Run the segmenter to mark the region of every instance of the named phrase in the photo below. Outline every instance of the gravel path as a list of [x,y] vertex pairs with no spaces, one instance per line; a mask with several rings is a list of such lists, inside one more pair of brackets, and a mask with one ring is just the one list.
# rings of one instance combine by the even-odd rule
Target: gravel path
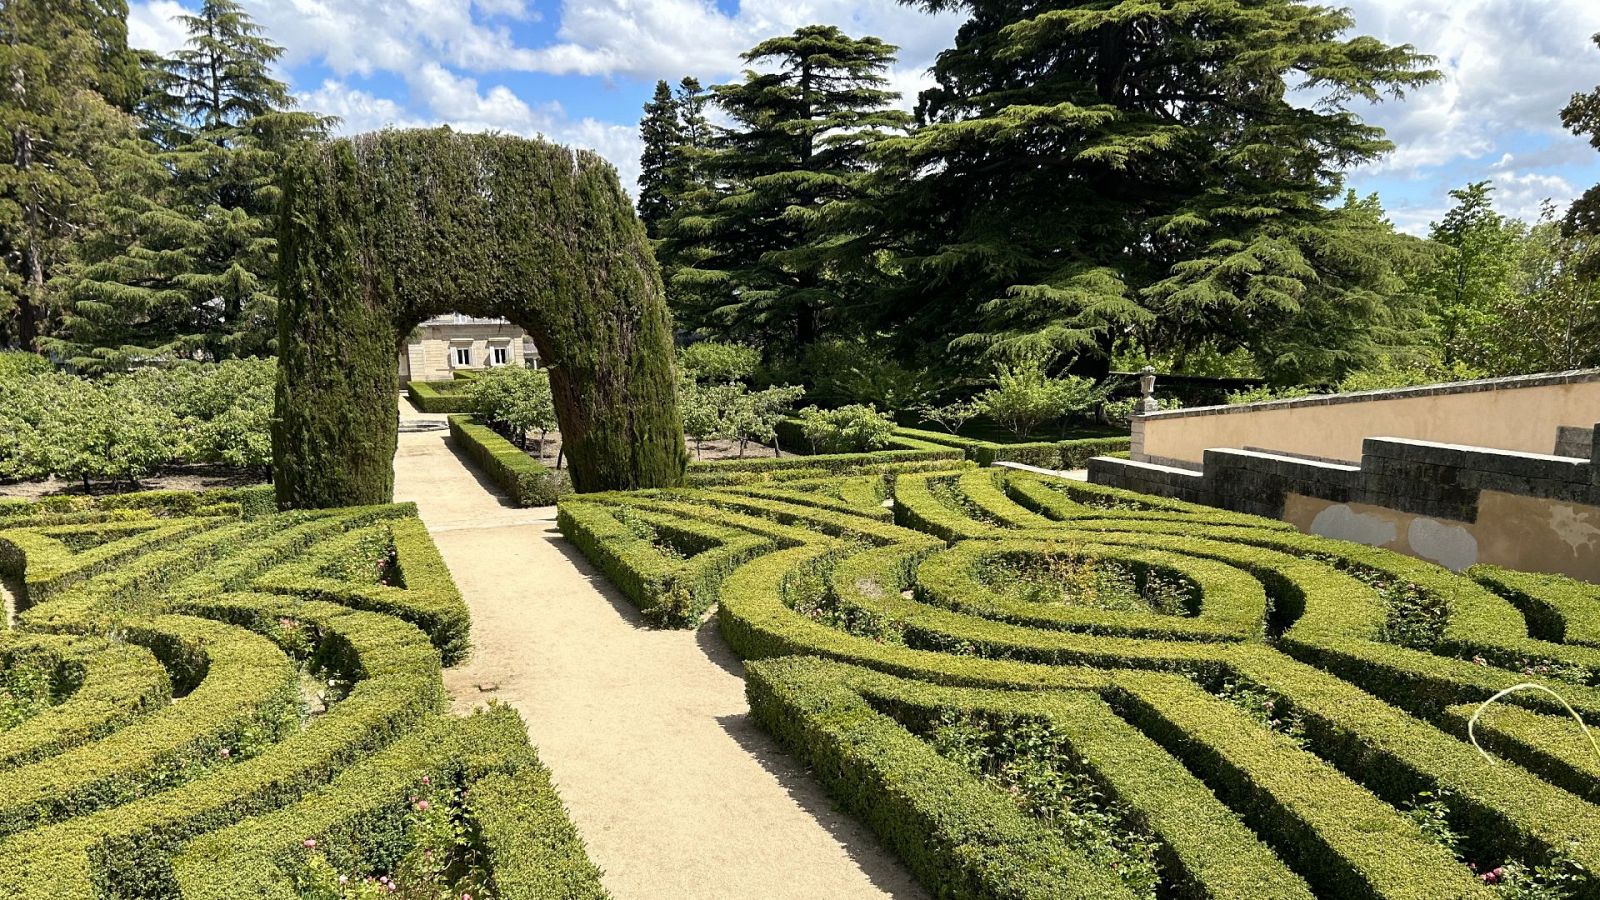
[[[443,430],[402,432],[396,461],[396,499],[414,501],[472,611],[474,652],[466,663],[445,672],[446,685],[458,710],[496,699],[516,707],[617,900],[636,898],[814,898],[925,897],[911,877],[869,832],[832,806],[822,789],[748,719],[740,664],[709,625],[693,632],[645,629],[635,611],[556,531],[554,509],[511,509],[446,446]],[[415,413],[402,402],[403,422],[444,418]]]

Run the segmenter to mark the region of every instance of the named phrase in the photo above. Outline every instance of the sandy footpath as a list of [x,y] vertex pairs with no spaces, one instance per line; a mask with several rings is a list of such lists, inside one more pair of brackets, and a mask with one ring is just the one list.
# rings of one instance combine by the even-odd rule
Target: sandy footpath
[[[740,664],[709,625],[695,632],[645,629],[635,611],[556,532],[554,509],[511,509],[446,446],[443,430],[402,432],[396,459],[396,500],[413,500],[472,610],[474,651],[467,662],[444,673],[447,687],[458,710],[496,698],[519,709],[610,890],[619,898],[844,898],[927,896],[869,832],[833,807],[821,788],[748,719]],[[416,414],[402,401],[403,424],[444,417]]]

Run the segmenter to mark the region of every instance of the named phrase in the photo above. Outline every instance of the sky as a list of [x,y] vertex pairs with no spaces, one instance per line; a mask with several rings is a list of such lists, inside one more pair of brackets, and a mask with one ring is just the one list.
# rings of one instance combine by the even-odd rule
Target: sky
[[[445,123],[462,130],[493,130],[544,137],[598,151],[612,161],[630,192],[638,173],[637,119],[657,80],[694,75],[707,85],[735,79],[743,67],[738,55],[761,40],[812,23],[835,24],[853,36],[875,35],[901,47],[891,81],[907,109],[930,80],[926,73],[938,51],[951,44],[960,16],[927,14],[890,0],[240,0],[270,38],[285,49],[278,69],[306,109],[341,117],[340,133]],[[1363,194],[1377,192],[1398,228],[1420,235],[1450,207],[1449,191],[1472,181],[1493,180],[1500,212],[1532,220],[1547,199],[1562,207],[1600,179],[1600,152],[1560,128],[1559,112],[1572,94],[1600,85],[1600,51],[1589,38],[1600,30],[1600,3],[1595,0],[1347,0],[1356,22],[1355,31],[1432,54],[1444,80],[1397,100],[1357,110],[1366,120],[1384,127],[1397,148],[1388,158],[1349,173],[1349,186]],[[168,53],[185,39],[178,17],[199,0],[135,0],[130,5],[130,42]]]

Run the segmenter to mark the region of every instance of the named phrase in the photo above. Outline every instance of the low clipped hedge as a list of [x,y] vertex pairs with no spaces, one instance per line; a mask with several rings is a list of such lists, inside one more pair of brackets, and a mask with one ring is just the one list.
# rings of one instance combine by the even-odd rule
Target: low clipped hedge
[[1527,619],[1533,636],[1552,641],[1579,644],[1600,648],[1600,586],[1557,575],[1519,572],[1480,563],[1467,571],[1468,576],[1511,602]]
[[98,639],[71,638],[49,635],[31,635],[14,644],[11,649],[38,647],[41,643],[80,670],[70,696],[13,727],[0,732],[0,769],[11,769],[49,757],[103,736],[162,707],[171,700],[171,687],[167,671],[149,650],[136,644],[104,642]]
[[560,504],[557,521],[561,533],[631,600],[651,624],[668,627],[690,627],[698,623],[705,611],[717,600],[721,581],[735,566],[769,548],[772,542],[761,536],[692,520],[674,519],[641,511],[633,514],[658,534],[665,531],[675,547],[695,550],[684,559],[667,553],[617,519],[608,506],[568,499]]
[[[1084,873],[1041,826],[979,779],[940,757],[926,727],[934,714],[980,710],[1050,719],[1105,790],[1159,839],[1163,896],[1490,897],[1495,893],[1467,867],[1577,872],[1571,897],[1599,895],[1600,835],[1592,749],[1549,697],[1518,693],[1482,723],[1486,747],[1516,764],[1486,760],[1462,737],[1476,705],[1516,683],[1532,681],[1557,689],[1586,719],[1600,715],[1600,647],[1586,643],[1597,594],[1575,581],[1478,568],[1467,578],[1392,551],[1303,534],[1282,522],[1014,470],[972,467],[881,476],[816,476],[705,489],[596,495],[585,502],[765,538],[770,545],[727,569],[717,569],[720,632],[747,666],[753,714],[912,867],[935,896],[1120,896],[1101,865]],[[992,573],[1057,552],[1118,566],[1118,579],[1163,578],[1161,611],[1096,605],[1092,592],[1057,601],[1007,592]],[[595,531],[591,559],[640,540],[638,533],[609,540]],[[629,577],[668,565],[660,557],[627,568]],[[1447,820],[1452,839],[1432,830],[1433,819]]]
[[851,474],[868,471],[896,468],[908,465],[930,468],[947,468],[964,457],[957,449],[890,449],[860,453],[804,455],[690,462],[687,471],[690,481],[698,481],[703,476],[716,476],[731,473],[767,474],[788,470],[804,472],[804,477]]
[[570,482],[564,472],[553,471],[532,458],[494,430],[465,415],[453,415],[449,417],[450,439],[459,448],[520,507],[552,506],[561,495],[570,491]]
[[433,382],[425,381],[411,381],[407,383],[408,394],[413,404],[420,412],[434,414],[470,413],[472,409],[471,400],[465,392],[472,382],[467,379]]
[[747,686],[753,717],[821,777],[831,793],[889,844],[932,892],[942,896],[997,898],[1131,897],[1127,887],[1052,831],[1019,811],[1013,798],[942,757],[886,709],[928,722],[943,709],[1042,719],[1052,725],[1112,795],[1148,811],[1145,824],[1161,843],[1161,856],[1180,896],[1310,900],[1307,884],[1275,858],[1201,782],[1116,715],[1091,691],[1036,695],[939,687],[812,658],[793,657],[750,664]]
[[960,448],[968,458],[983,466],[990,466],[997,462],[1013,462],[1055,470],[1067,470],[1083,468],[1091,458],[1129,452],[1131,438],[1124,437],[1089,438],[1042,442],[1000,443],[969,438],[934,431],[902,427],[894,432],[898,439],[942,445]]
[[[101,900],[106,897],[298,897],[290,853],[314,833],[342,858],[382,872],[408,840],[405,788],[427,774],[468,791],[464,827],[497,897],[603,897],[597,875],[526,739],[524,724],[509,709],[464,719],[447,717],[440,665],[466,652],[467,609],[410,504],[266,514],[234,499],[221,503],[158,496],[122,499],[114,509],[87,502],[59,512],[41,507],[0,510],[0,562],[28,589],[7,652],[30,666],[52,666],[56,701],[0,734],[0,896],[31,900]],[[188,854],[199,847],[219,852],[190,867]]]
[[243,897],[296,897],[295,876],[303,864],[306,840],[315,840],[317,851],[357,869],[378,870],[400,852],[395,845],[423,778],[437,785],[461,785],[468,793],[467,813],[480,850],[489,858],[499,896],[513,900],[562,897],[583,900],[608,896],[539,760],[522,738],[526,728],[514,710],[501,705],[458,722],[437,721],[345,771],[325,787],[288,808],[210,833],[188,845],[175,862],[175,879],[186,900],[232,900]]

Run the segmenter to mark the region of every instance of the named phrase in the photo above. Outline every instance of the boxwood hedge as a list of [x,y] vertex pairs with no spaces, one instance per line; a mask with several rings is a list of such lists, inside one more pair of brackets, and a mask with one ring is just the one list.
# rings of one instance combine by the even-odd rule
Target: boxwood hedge
[[[1465,739],[1467,719],[1495,692],[1531,680],[1557,691],[1585,717],[1600,719],[1600,647],[1586,640],[1597,594],[1574,581],[1481,568],[1465,576],[1386,550],[1300,534],[1283,523],[1061,479],[989,467],[865,475],[840,467],[838,474],[670,491],[593,495],[562,509],[597,523],[574,542],[620,585],[696,570],[701,591],[715,593],[720,632],[747,665],[754,716],[888,843],[936,896],[1190,896],[1491,897],[1498,890],[1600,897],[1600,821],[1593,750],[1556,701],[1535,692],[1514,693],[1475,729],[1492,761]],[[715,529],[716,542],[676,542],[634,526],[659,520],[686,531]],[[1128,880],[1128,847],[1151,854],[1156,884]],[[720,553],[742,533],[751,541],[735,562]]]
[[458,811],[474,879],[503,897],[604,897],[600,880],[514,713],[501,708],[462,719],[446,715],[440,667],[463,656],[468,645],[468,613],[427,533],[406,504],[276,514],[249,493],[10,503],[0,510],[0,568],[20,587],[16,628],[0,646],[0,676],[48,678],[48,702],[0,733],[0,891],[6,897],[93,900],[108,897],[300,897],[309,841],[320,842],[319,859],[356,881],[388,874],[407,853],[457,853],[408,815],[407,798],[428,778],[463,798]]

